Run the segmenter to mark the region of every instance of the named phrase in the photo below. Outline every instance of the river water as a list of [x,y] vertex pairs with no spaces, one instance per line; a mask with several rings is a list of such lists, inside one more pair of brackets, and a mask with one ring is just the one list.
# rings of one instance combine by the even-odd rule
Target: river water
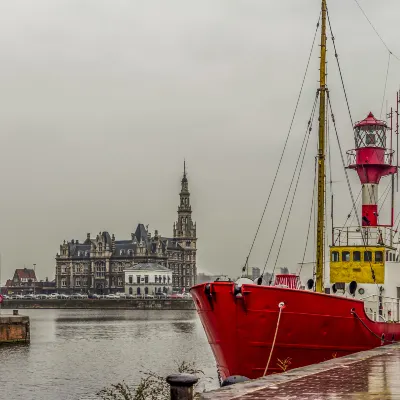
[[[86,400],[98,399],[96,393],[105,386],[124,380],[129,386],[137,383],[143,375],[141,371],[150,370],[164,376],[177,371],[176,365],[182,361],[195,362],[197,368],[202,369],[209,379],[204,388],[210,389],[217,386],[215,362],[202,327],[195,311],[81,310],[21,310],[21,314],[31,316],[31,344],[27,346],[0,346],[0,398],[10,400],[18,399],[29,400]],[[3,310],[3,314],[10,312]]]

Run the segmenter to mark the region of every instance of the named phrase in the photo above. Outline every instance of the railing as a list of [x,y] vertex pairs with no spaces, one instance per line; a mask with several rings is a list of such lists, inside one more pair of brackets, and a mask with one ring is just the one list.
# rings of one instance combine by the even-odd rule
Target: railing
[[[353,150],[349,150],[346,152],[347,160],[347,166],[351,166],[357,164],[357,150],[355,149],[351,149]],[[387,165],[392,165],[394,158],[394,150],[387,150],[387,151],[384,155],[382,162]]]
[[387,297],[376,295],[371,295],[359,300],[364,301],[364,305],[365,311],[369,318],[374,321],[381,322],[399,322],[400,308],[400,299],[396,298]]
[[397,233],[396,231],[389,227],[385,227],[381,226],[375,227],[363,226],[365,227],[334,227],[333,238],[333,246],[373,246],[382,245],[392,247],[396,244],[395,237]]

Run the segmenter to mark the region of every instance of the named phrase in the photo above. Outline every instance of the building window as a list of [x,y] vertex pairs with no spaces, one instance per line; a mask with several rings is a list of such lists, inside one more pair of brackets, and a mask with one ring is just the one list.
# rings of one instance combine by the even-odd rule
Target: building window
[[120,251],[120,255],[124,255],[125,254],[125,250],[121,249]]
[[331,254],[331,261],[334,262],[338,262],[339,260],[339,252],[337,251],[333,251]]
[[144,280],[145,278],[145,282],[146,284],[149,283],[149,276],[147,275],[145,275]]
[[77,256],[80,257],[81,256],[81,252],[79,251],[78,250]]
[[383,261],[383,255],[382,251],[376,251],[375,254],[375,263],[379,263]]
[[168,276],[168,284],[169,284],[171,280],[170,276]]
[[102,251],[102,243],[99,243],[98,246],[98,250],[101,251]]
[[365,251],[364,254],[364,261],[367,262],[371,262],[372,260],[372,252],[370,251]]
[[66,287],[66,279],[62,279],[61,282],[61,287]]
[[348,251],[343,251],[342,254],[342,261],[346,262],[349,261],[350,261],[350,252]]
[[129,287],[129,294],[132,295],[133,293],[133,288],[131,287]]
[[123,285],[123,281],[122,277],[118,277],[118,285],[119,287]]
[[147,286],[146,288],[145,286],[145,294],[147,295],[149,291]]
[[103,265],[96,265],[95,270],[95,274],[96,278],[104,278],[105,276],[105,266]]
[[133,282],[133,276],[129,276],[129,284],[132,284]]
[[128,255],[131,256],[133,255],[133,250],[129,249],[128,251]]
[[85,256],[89,256],[90,255],[89,251],[86,251],[85,254]]
[[137,295],[141,295],[141,288],[139,287],[137,287]]
[[361,255],[360,251],[354,251],[353,254],[353,261],[361,261]]
[[165,285],[166,281],[166,276],[163,276],[163,282]]
[[80,278],[76,278],[75,283],[76,286],[79,287],[81,286],[81,282]]
[[140,284],[141,280],[141,276],[139,275],[136,276],[137,280],[137,284]]
[[159,277],[155,276],[155,283],[158,283],[158,278]]

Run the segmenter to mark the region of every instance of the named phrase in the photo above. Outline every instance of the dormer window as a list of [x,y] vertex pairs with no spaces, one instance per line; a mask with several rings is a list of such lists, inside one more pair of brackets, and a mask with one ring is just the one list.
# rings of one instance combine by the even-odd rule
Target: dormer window
[[125,250],[121,249],[120,251],[120,255],[125,255]]
[[85,256],[89,256],[90,252],[89,254],[89,251],[86,251],[85,254]]
[[128,250],[128,255],[131,256],[133,255],[133,250],[131,249]]
[[78,256],[79,258],[81,256],[81,252],[79,250],[77,254]]

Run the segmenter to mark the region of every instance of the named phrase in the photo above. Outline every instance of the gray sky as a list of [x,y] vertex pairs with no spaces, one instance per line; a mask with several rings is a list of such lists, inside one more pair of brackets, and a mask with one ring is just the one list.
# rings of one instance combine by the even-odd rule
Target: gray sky
[[[187,160],[194,218],[197,222],[199,240],[198,265],[201,270],[237,275],[245,258],[261,214],[289,125],[319,14],[319,1],[217,0],[125,0],[22,0],[0,2],[0,183],[0,247],[2,255],[2,280],[11,276],[14,269],[36,263],[39,278],[54,277],[55,256],[63,239],[85,239],[86,234],[107,230],[120,238],[128,238],[139,221],[169,236],[175,221],[183,159]],[[382,100],[388,53],[352,0],[330,1],[330,13],[354,120],[361,120],[370,109],[379,117]],[[251,262],[256,267],[264,264],[285,192],[314,98],[318,77],[318,57],[315,53],[277,190],[272,199]],[[280,264],[292,268],[301,260],[310,202],[316,141],[314,131]],[[359,0],[361,4],[392,51],[398,54],[400,2],[393,0]],[[352,134],[334,60],[328,67],[331,95],[344,149],[352,148]],[[334,157],[336,189],[341,217],[349,211],[350,204],[337,152]],[[392,58],[386,96],[392,103],[400,80],[399,62]],[[352,181],[358,194],[357,179],[352,174]]]

